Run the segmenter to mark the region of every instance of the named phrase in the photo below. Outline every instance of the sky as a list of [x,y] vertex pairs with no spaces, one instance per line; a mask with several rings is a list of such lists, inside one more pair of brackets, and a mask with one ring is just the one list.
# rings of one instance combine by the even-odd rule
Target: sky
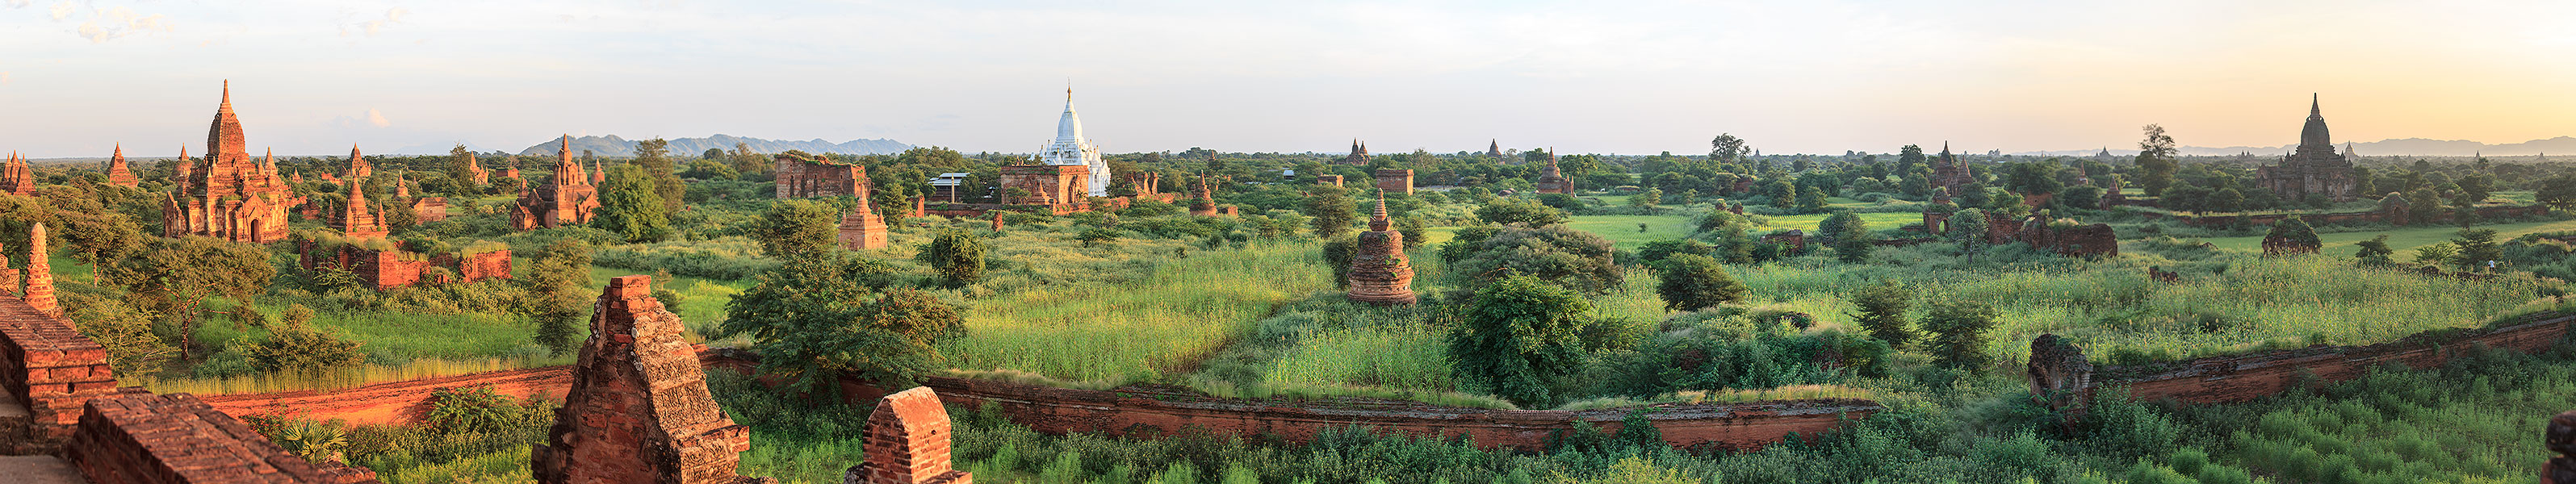
[[1419,2],[995,1],[825,2],[481,0],[385,1],[0,0],[0,148],[40,157],[96,157],[122,142],[135,157],[199,151],[225,79],[252,145],[287,154],[344,154],[352,144],[377,152],[459,143],[515,151],[561,134],[684,137],[718,134],[794,140],[879,138],[972,151],[1033,152],[1051,138],[1069,84],[1088,133],[1110,153],[1205,148],[1242,152],[1341,152],[1357,137],[1374,152],[1482,150],[1491,139],[1508,148],[1555,147],[1568,153],[1705,153],[1711,136],[1730,132],[1767,153],[1891,152],[1908,143],[1977,152],[2110,148],[2134,152],[2141,125],[2161,124],[2185,146],[2276,146],[2294,143],[2312,92],[2319,94],[2338,142],[2413,137],[2511,143],[2576,133],[2576,1],[2173,1]]

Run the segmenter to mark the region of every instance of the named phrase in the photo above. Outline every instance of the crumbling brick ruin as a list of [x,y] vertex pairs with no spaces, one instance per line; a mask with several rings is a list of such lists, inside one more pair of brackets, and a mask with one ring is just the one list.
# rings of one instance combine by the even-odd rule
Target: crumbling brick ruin
[[1216,216],[1216,208],[1213,197],[1212,190],[1213,181],[1203,175],[1193,182],[1193,195],[1189,209],[1189,213],[1194,216]]
[[1047,207],[1059,215],[1088,209],[1088,191],[1090,171],[1087,166],[1073,165],[1013,165],[1001,167],[1000,183],[1005,205],[1034,205]]
[[803,157],[783,153],[774,156],[776,184],[775,195],[779,199],[794,198],[844,196],[866,198],[871,194],[870,182],[864,166],[835,163],[820,157]]
[[2544,484],[2576,484],[2576,411],[2569,411],[2558,414],[2551,418],[2544,434],[2546,449],[2555,455],[2544,464],[2539,483]]
[[442,221],[448,218],[448,205],[446,197],[421,197],[410,199],[410,208],[415,216],[417,221],[423,223]]
[[2070,257],[2117,257],[2118,243],[2114,230],[2106,224],[2099,223],[2088,225],[2056,223],[2035,217],[2021,220],[1998,218],[1989,221],[1988,242],[1995,244],[2021,242],[2042,250],[2046,250]]
[[2029,359],[2025,369],[2025,376],[2033,395],[2043,405],[2060,413],[2069,425],[2080,419],[2092,399],[2094,369],[2082,350],[2069,340],[2053,334],[2044,334],[2033,340]]
[[290,209],[306,201],[295,195],[280,176],[272,154],[259,160],[252,160],[246,153],[242,126],[230,103],[227,83],[221,104],[210,129],[206,158],[193,163],[188,162],[183,152],[179,172],[183,178],[177,191],[165,196],[162,211],[164,237],[203,235],[239,242],[265,243],[286,240],[289,230],[287,214]]
[[867,422],[866,461],[845,471],[845,484],[973,484],[972,474],[953,469],[951,457],[953,432],[944,405],[935,392],[927,387],[918,387],[884,396],[872,412]]
[[1417,296],[1409,289],[1414,273],[1403,247],[1403,234],[1393,229],[1388,216],[1386,200],[1381,198],[1375,208],[1370,223],[1370,229],[1357,235],[1357,246],[1350,261],[1347,295],[1353,301],[1377,305],[1408,305],[1417,303]]
[[290,454],[237,419],[187,394],[154,395],[134,387],[123,394],[88,400],[72,439],[65,447],[64,458],[94,484],[273,483],[359,484],[377,482],[374,471],[333,463],[314,463]]
[[1409,195],[1413,193],[1413,170],[1407,169],[1381,169],[1373,171],[1375,188],[1385,193]]
[[522,192],[513,209],[511,222],[514,230],[529,230],[537,228],[549,228],[589,223],[600,204],[596,187],[580,165],[572,160],[569,153],[569,135],[560,139],[558,157],[553,170],[553,178],[545,185],[530,187]]
[[1806,235],[1802,230],[1792,229],[1782,232],[1767,234],[1760,238],[1760,242],[1768,244],[1774,243],[1787,245],[1792,253],[1803,253],[1806,245]]
[[532,448],[531,467],[534,480],[546,484],[635,483],[707,484],[761,482],[736,475],[739,453],[749,448],[748,429],[729,420],[711,397],[696,349],[682,338],[682,320],[651,296],[651,276],[634,275],[611,278],[596,307],[590,335],[581,348],[572,386],[545,443]]
[[131,188],[139,188],[139,179],[133,173],[123,155],[122,156],[121,144],[116,147],[106,170],[106,178],[109,185]]
[[1315,183],[1321,185],[1329,185],[1335,187],[1344,187],[1344,177],[1340,175],[1322,174],[1315,176]]
[[[859,198],[857,203],[841,220],[836,233],[836,241],[843,247],[850,250],[864,250],[884,248],[889,244],[888,230],[883,216],[875,211],[866,198]],[[995,214],[995,224],[998,231],[999,215]]]
[[320,241],[302,239],[297,242],[299,255],[298,266],[306,270],[335,269],[349,272],[357,276],[360,282],[373,289],[380,290],[411,286],[424,282],[436,283],[471,282],[489,279],[507,279],[511,277],[511,252],[508,248],[470,253],[425,255],[392,248],[373,248],[337,241]]

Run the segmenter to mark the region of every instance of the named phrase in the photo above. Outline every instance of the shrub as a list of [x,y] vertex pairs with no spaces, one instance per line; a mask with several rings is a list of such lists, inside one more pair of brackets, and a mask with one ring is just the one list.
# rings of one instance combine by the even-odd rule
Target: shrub
[[1740,300],[1749,289],[1733,278],[1719,262],[1706,256],[1691,254],[1678,254],[1663,262],[1656,274],[1659,279],[1657,291],[1664,301],[1666,309],[1677,311],[1692,311]]
[[1461,229],[1458,240],[1442,247],[1444,257],[1454,252],[1464,256],[1455,262],[1451,272],[1470,287],[1478,287],[1507,276],[1518,275],[1534,276],[1583,293],[1603,293],[1622,286],[1623,271],[1614,261],[1611,242],[1598,235],[1557,225],[1535,228],[1513,226],[1488,232],[1479,228]]

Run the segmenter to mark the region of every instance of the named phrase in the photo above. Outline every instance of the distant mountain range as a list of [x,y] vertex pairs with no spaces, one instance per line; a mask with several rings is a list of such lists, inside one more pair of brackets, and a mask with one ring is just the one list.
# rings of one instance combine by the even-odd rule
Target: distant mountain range
[[[733,150],[737,144],[746,145],[752,151],[763,153],[779,153],[791,150],[800,150],[808,153],[877,154],[899,153],[913,146],[888,139],[861,139],[840,143],[833,143],[819,138],[805,141],[788,141],[741,137],[721,134],[702,138],[669,138],[669,151],[673,156],[694,157],[710,149]],[[589,150],[599,156],[610,157],[634,156],[637,141],[625,139],[615,135],[574,137],[570,142],[570,151],[577,156],[584,150]],[[555,139],[550,139],[517,152],[523,156],[551,156],[556,152],[559,142]]]
[[[2464,140],[2438,140],[2419,138],[2390,139],[2372,142],[2352,143],[2353,150],[2363,156],[2469,156],[2481,154],[2491,157],[2504,156],[2530,156],[2557,152],[2576,158],[2576,137],[2561,136],[2518,143],[2493,144]],[[2184,146],[2179,148],[2181,154],[2191,156],[2224,156],[2250,152],[2259,156],[2275,156],[2289,153],[2296,145],[2287,144],[2278,146],[2258,147],[2243,146],[2221,147]],[[2098,154],[2102,148],[2091,149],[2024,152],[2012,154],[2050,156],[2086,156]],[[2112,154],[2120,156],[2134,156],[2138,151],[2134,145],[2109,147]]]

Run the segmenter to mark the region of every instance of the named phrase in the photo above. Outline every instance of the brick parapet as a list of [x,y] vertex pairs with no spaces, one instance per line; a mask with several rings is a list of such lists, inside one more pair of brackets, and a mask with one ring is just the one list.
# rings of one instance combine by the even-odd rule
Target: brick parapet
[[137,389],[132,392],[88,400],[77,430],[63,452],[64,458],[95,484],[282,483],[357,484],[377,482],[373,471],[338,464],[310,462],[286,452],[236,418],[216,410],[188,394],[155,395]]
[[2156,364],[2099,367],[2090,378],[2096,386],[2126,386],[2133,397],[2145,400],[2170,399],[2184,403],[2203,404],[2241,402],[2286,391],[2306,382],[2336,382],[2357,378],[2390,363],[2418,369],[2437,367],[2480,346],[2534,354],[2555,346],[2564,338],[2576,314],[2542,313],[2491,328],[2435,330],[2416,334],[2387,343],[2355,346],[2312,346],[2304,348],[2208,357]]

